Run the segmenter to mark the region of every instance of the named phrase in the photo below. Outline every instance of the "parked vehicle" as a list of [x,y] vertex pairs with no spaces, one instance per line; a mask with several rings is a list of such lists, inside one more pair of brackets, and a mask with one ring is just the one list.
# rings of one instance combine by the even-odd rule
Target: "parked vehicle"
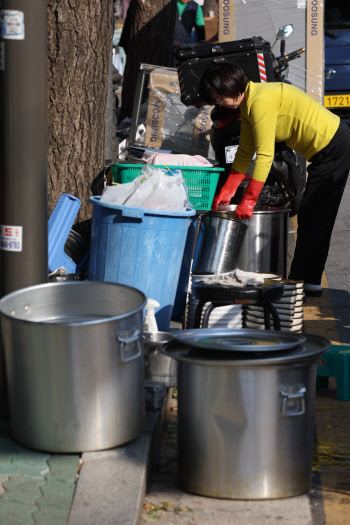
[[324,105],[350,125],[350,3],[343,0],[326,0],[325,5],[325,16],[324,20],[325,36],[325,82]]

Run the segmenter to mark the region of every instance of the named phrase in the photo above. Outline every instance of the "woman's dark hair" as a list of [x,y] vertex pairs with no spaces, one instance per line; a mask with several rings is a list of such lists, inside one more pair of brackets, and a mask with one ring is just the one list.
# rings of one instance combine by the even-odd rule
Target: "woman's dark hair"
[[249,81],[244,72],[239,66],[225,62],[219,64],[217,63],[210,66],[204,73],[201,78],[199,86],[199,94],[202,100],[209,104],[213,104],[212,90],[214,90],[220,95],[231,96],[236,97],[240,94],[244,93],[247,85]]

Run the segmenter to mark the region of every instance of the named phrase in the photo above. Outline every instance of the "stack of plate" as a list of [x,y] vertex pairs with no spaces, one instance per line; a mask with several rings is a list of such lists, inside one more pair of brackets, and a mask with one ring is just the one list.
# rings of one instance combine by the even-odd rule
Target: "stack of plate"
[[278,274],[272,273],[257,272],[257,276],[258,275],[265,278],[264,279],[270,280],[281,281],[282,280],[282,276]]
[[[238,304],[223,306],[214,308],[210,315],[208,322],[208,328],[242,328],[243,324],[242,309],[242,305]],[[186,329],[191,329],[194,325],[194,320],[196,308],[198,304],[198,301],[190,291],[188,294],[188,300],[186,312]],[[206,310],[211,303],[209,302],[204,305],[202,310],[200,327],[202,327],[203,319]]]
[[[304,285],[303,281],[296,281],[285,279],[278,281],[285,285],[283,295],[279,301],[275,303],[272,303],[275,307],[279,316],[281,324],[281,330],[286,331],[301,332],[303,329],[304,320],[303,315],[303,309]],[[255,305],[248,305],[246,310],[245,323],[245,328],[265,329],[263,307]],[[273,329],[272,317],[270,315],[271,327]]]

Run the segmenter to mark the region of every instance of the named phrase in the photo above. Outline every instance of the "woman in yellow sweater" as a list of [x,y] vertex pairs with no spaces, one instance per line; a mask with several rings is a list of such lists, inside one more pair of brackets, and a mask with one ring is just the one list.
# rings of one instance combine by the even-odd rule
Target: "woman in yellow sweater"
[[288,84],[275,82],[267,83],[256,83],[249,81],[240,67],[226,63],[211,65],[203,75],[200,84],[199,91],[201,98],[209,104],[218,104],[233,109],[240,108],[241,116],[241,130],[239,146],[229,176],[213,202],[214,210],[220,204],[229,204],[243,178],[256,151],[256,159],[251,178],[243,197],[235,211],[237,218],[251,218],[259,195],[269,173],[274,155],[275,142],[285,142],[289,147],[302,154],[310,163],[307,168],[308,178],[303,198],[299,208],[297,240],[289,278],[304,281],[306,295],[321,295],[321,279],[328,253],[332,231],[350,168],[350,128],[336,116],[301,90]]

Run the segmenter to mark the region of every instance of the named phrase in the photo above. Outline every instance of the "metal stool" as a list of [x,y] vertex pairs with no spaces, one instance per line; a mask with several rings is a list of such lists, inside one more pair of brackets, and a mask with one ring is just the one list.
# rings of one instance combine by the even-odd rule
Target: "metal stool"
[[277,301],[282,297],[284,290],[283,284],[277,283],[270,281],[266,281],[263,285],[259,286],[239,287],[227,287],[223,286],[197,283],[192,287],[192,292],[199,301],[195,310],[194,323],[194,328],[201,328],[201,317],[203,308],[207,301],[211,303],[206,310],[204,314],[202,328],[208,327],[208,323],[211,312],[217,307],[235,304],[255,304],[263,307],[264,315],[265,329],[271,329],[270,318],[270,313],[273,321],[273,327],[276,331],[281,329],[280,320],[276,309],[272,303]]

